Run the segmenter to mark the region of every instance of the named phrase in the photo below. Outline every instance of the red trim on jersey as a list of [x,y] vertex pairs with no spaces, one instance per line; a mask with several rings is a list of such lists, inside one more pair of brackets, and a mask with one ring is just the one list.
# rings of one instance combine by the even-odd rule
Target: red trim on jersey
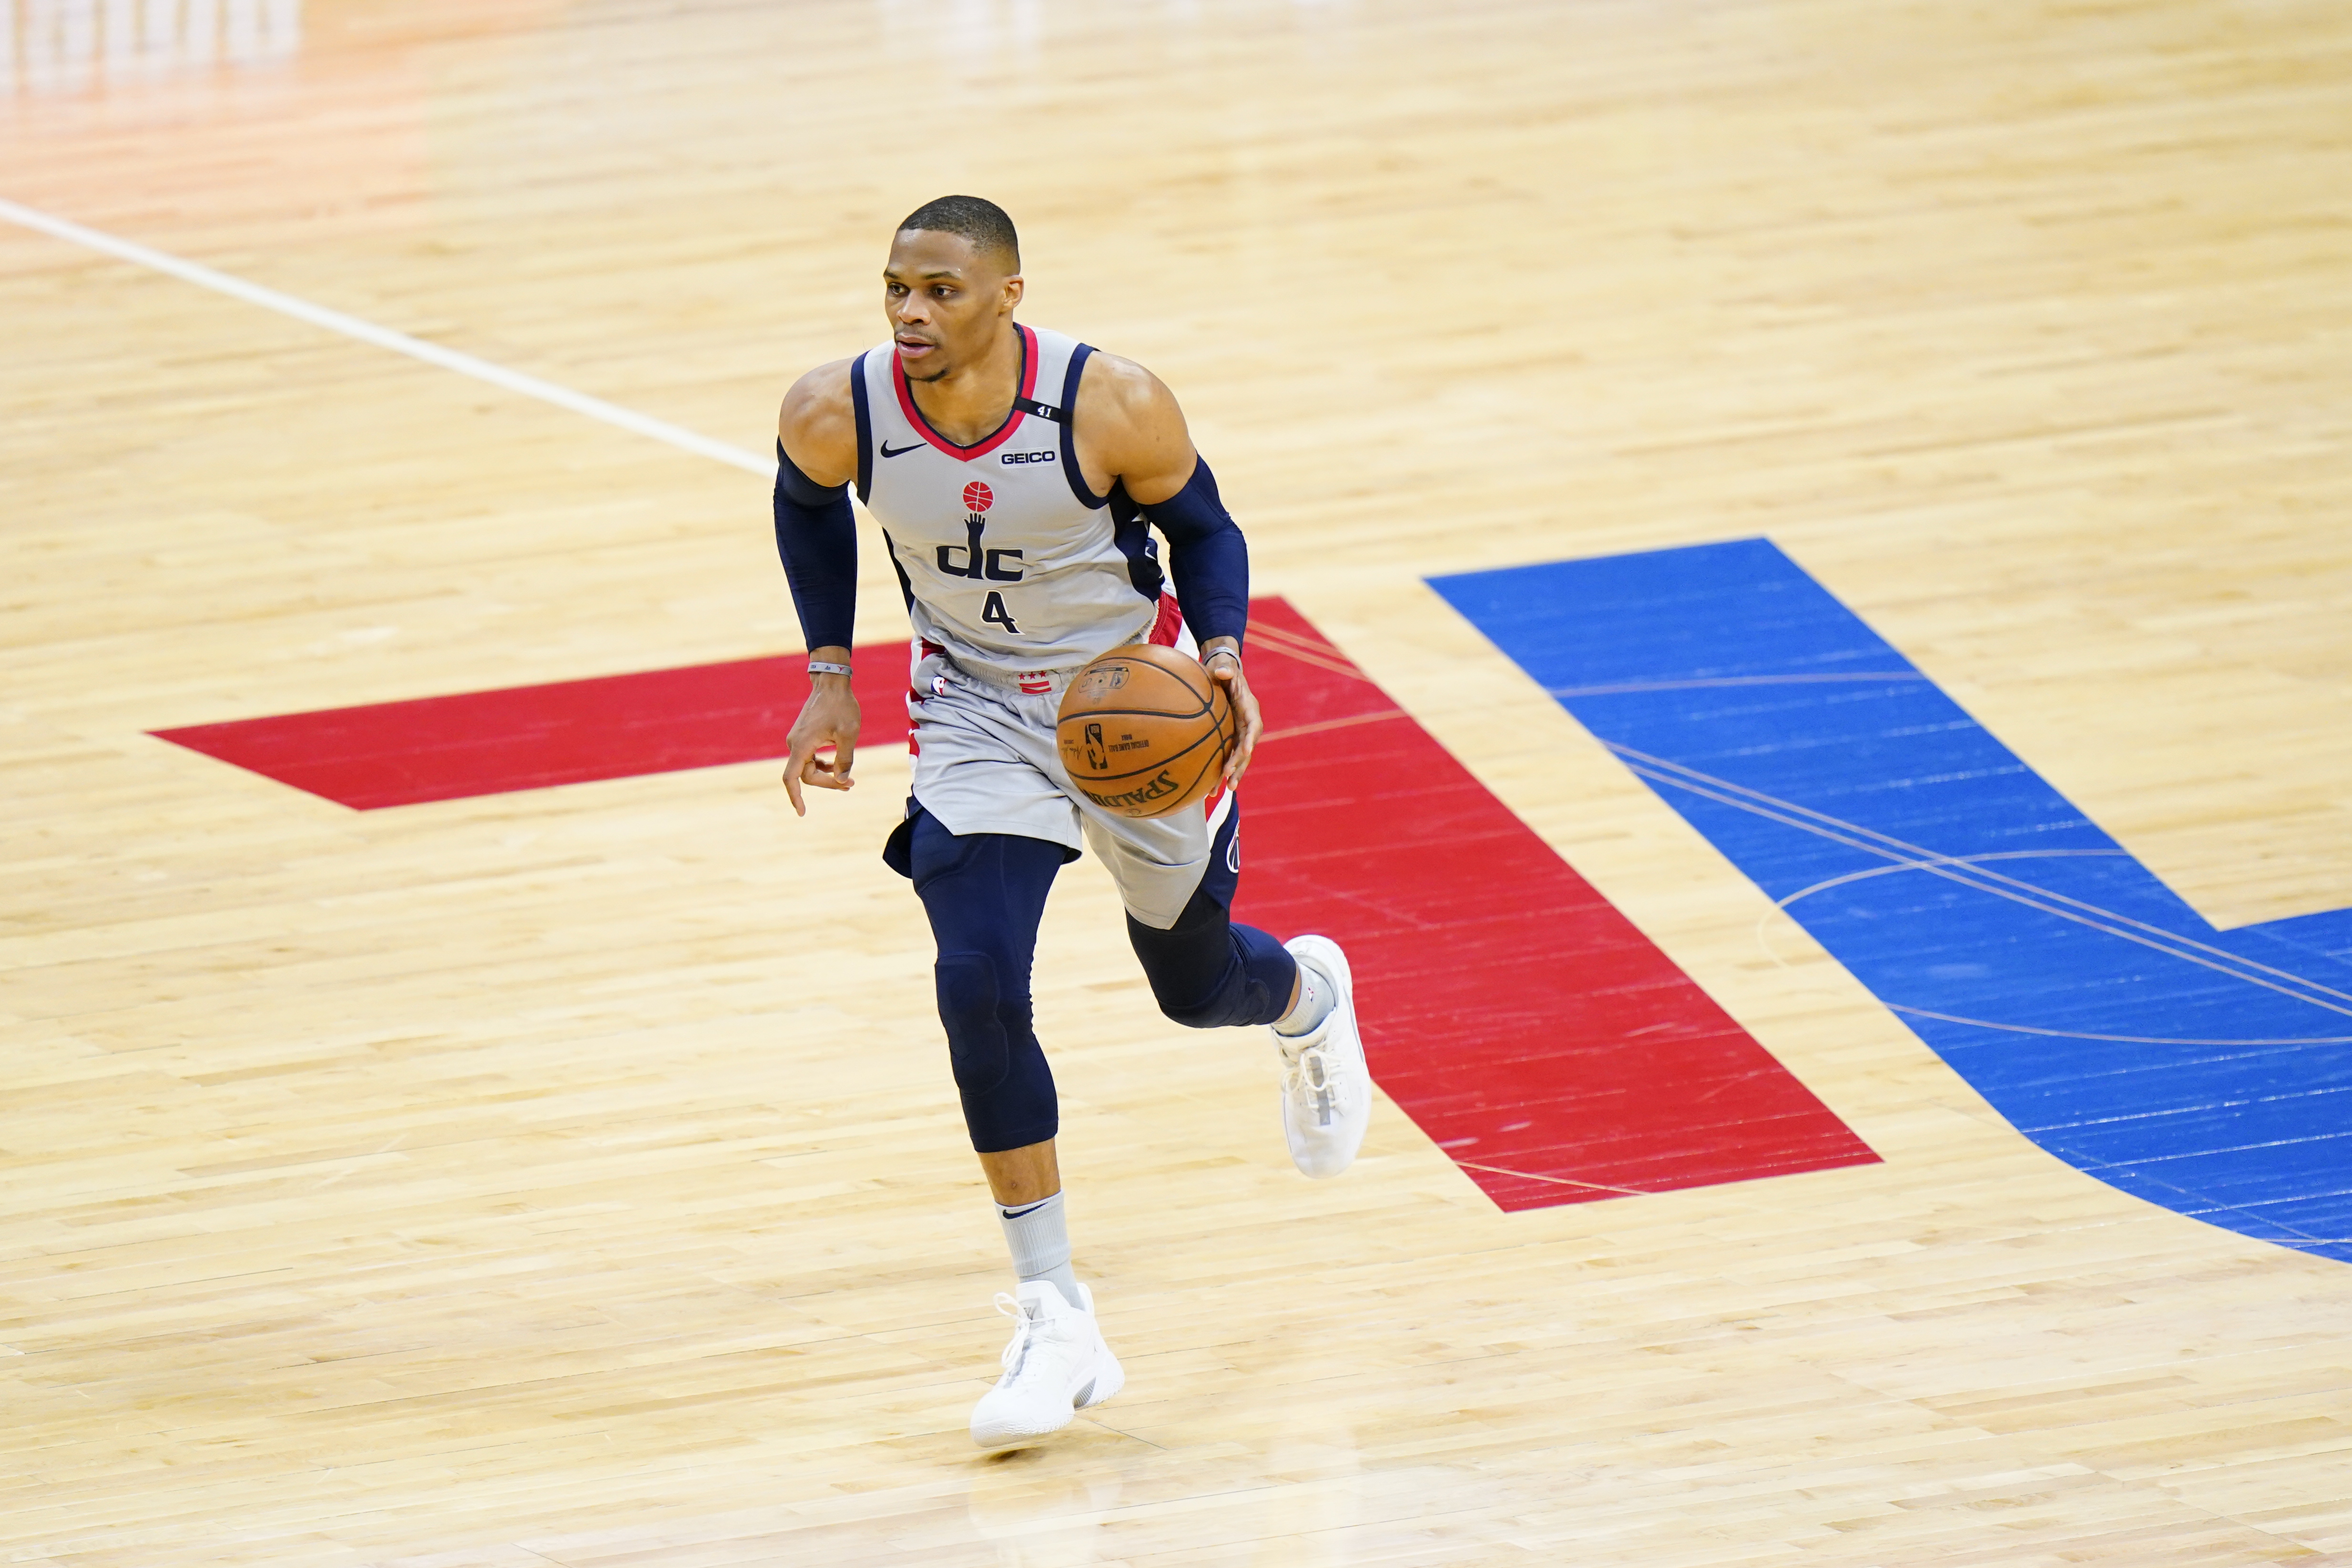
[[[891,362],[893,385],[900,409],[916,432],[936,449],[956,460],[968,462],[985,455],[1006,443],[1028,416],[1015,407],[997,431],[979,444],[968,447],[956,444],[933,430],[916,405],[901,361],[894,350]],[[1038,369],[1039,351],[1033,330],[1016,323],[1023,342],[1024,366],[1018,396],[1033,400]]]
[[1176,647],[1183,626],[1181,606],[1174,595],[1163,591],[1158,602],[1158,615],[1146,641],[1150,643],[1169,647]]
[[929,656],[944,654],[947,651],[944,646],[919,637],[910,638],[908,684],[909,700],[919,703],[927,700],[929,695],[916,685],[915,677],[923,661]]
[[927,702],[929,695],[915,686],[915,673],[927,656],[946,653],[943,646],[919,637],[912,637],[909,643],[909,664],[908,682],[908,708],[909,722],[907,745],[909,756],[919,756],[919,728],[920,720],[913,710]]

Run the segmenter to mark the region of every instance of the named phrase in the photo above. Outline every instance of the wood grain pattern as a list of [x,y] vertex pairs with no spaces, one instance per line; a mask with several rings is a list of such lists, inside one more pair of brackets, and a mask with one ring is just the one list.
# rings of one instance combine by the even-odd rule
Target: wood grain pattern
[[[1745,5],[876,4],[307,0],[289,58],[35,81],[18,0],[0,115],[0,193],[761,451],[789,374],[879,337],[872,281],[887,225],[944,189],[980,189],[1022,221],[1034,319],[1144,360],[1175,386],[1252,537],[1260,591],[1286,594],[1884,1156],[1884,1165],[1506,1217],[1393,1113],[1343,1182],[1303,1184],[1283,1156],[1261,1041],[1184,1033],[1151,1014],[1097,867],[1070,867],[1042,945],[1038,1009],[1064,1086],[1073,1224],[1129,1388],[1053,1446],[983,1460],[961,1424],[994,1364],[1001,1256],[929,1011],[922,923],[873,852],[904,790],[904,761],[869,755],[858,790],[794,821],[763,764],[358,815],[149,739],[152,728],[758,655],[795,645],[758,479],[38,236],[0,226],[0,789],[5,799],[0,1167],[0,1543],[11,1562],[86,1564],[1307,1563],[2352,1563],[2352,1274],[2139,1205],[2035,1152],[1799,931],[1755,940],[1769,902],[1421,585],[1426,574],[1767,532],[2198,906],[2227,925],[2352,902],[2352,353],[2345,99],[2352,16],[2317,2],[1995,9],[1801,0]],[[899,613],[875,540],[860,635]]]

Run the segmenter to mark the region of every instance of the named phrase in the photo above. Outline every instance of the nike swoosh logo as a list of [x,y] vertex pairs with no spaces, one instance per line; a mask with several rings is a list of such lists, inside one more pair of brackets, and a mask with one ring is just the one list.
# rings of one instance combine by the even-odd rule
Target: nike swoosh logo
[[887,444],[887,437],[880,446],[880,455],[886,458],[893,457],[921,448],[925,443],[916,443],[894,449]]

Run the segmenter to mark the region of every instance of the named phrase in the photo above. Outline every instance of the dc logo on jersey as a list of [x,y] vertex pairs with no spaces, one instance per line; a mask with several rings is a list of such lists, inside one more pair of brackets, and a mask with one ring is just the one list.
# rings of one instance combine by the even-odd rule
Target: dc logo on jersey
[[962,492],[962,500],[969,511],[984,514],[991,507],[993,499],[992,491],[986,483],[975,480],[966,485]]
[[[1019,548],[986,548],[982,542],[987,521],[977,509],[966,515],[967,542],[962,546],[944,545],[936,547],[937,568],[943,576],[1011,582],[1024,581],[1023,549]],[[967,500],[972,489],[983,491],[980,504],[985,506],[989,500],[984,486],[975,484],[966,490]]]

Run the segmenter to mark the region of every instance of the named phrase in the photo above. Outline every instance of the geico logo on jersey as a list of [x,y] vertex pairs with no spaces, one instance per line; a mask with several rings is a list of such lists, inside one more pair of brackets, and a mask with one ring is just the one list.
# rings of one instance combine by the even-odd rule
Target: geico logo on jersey
[[1053,451],[1032,451],[1028,452],[1009,452],[1001,455],[1001,463],[1007,465],[1015,465],[1055,462],[1059,455]]

